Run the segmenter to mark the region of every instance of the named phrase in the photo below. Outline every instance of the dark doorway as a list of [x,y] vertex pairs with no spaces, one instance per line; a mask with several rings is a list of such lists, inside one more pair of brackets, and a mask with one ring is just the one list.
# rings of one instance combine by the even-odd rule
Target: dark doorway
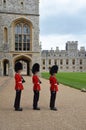
[[27,76],[28,75],[29,77],[30,73],[30,61],[22,58],[23,59],[16,60],[15,64],[17,62],[21,62],[23,66],[23,68],[22,75]]
[[4,76],[8,76],[9,70],[9,61],[8,60],[4,60],[3,65],[3,74]]

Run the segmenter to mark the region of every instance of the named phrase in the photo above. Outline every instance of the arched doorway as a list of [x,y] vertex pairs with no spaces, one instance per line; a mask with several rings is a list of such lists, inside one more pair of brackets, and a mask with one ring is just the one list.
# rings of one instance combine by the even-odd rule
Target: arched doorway
[[6,58],[3,62],[3,74],[4,76],[8,76],[9,74],[9,62]]
[[27,76],[27,75],[30,76],[31,74],[31,59],[28,59],[30,58],[23,56],[19,56],[21,57],[16,58],[14,64],[14,66],[16,62],[21,62],[23,66],[23,68],[22,75]]

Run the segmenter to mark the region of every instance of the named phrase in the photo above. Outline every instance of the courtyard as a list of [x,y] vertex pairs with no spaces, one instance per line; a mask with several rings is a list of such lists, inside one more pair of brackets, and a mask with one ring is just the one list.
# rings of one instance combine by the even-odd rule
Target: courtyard
[[58,107],[58,111],[56,112],[49,110],[49,100],[50,96],[49,85],[49,81],[45,79],[41,79],[42,83],[41,87],[40,100],[39,105],[41,109],[40,111],[33,111],[32,107],[33,95],[32,86],[33,86],[31,77],[27,76],[25,76],[26,83],[24,85],[24,92],[23,90],[22,95],[21,106],[23,107],[23,111],[21,112],[15,112],[13,106],[15,96],[14,85],[14,79],[9,77],[0,77],[0,130],[86,130],[86,93],[83,93],[79,90],[74,89],[60,84],[59,87],[59,91],[57,95],[56,106]]

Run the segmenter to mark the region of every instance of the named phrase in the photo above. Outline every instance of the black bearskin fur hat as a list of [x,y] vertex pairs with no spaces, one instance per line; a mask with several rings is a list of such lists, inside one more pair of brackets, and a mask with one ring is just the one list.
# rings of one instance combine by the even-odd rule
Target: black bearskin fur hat
[[53,66],[52,66],[50,70],[50,74],[53,75],[53,74],[58,72],[58,67],[59,66],[55,65]]
[[32,68],[32,73],[35,74],[35,73],[40,71],[40,65],[37,63],[35,63]]
[[22,63],[21,62],[17,62],[15,65],[15,69],[14,67],[15,72],[19,72],[18,71],[23,69]]

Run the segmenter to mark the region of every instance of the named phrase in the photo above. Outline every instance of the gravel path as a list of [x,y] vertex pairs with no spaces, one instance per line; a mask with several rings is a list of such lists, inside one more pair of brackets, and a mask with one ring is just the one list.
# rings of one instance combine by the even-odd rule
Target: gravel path
[[[25,88],[22,94],[22,98],[21,105],[22,106],[24,110],[21,112],[15,112],[13,106],[14,99],[15,97],[14,84],[14,80],[13,78],[9,79],[8,77],[8,82],[4,85],[3,89],[0,89],[0,130],[86,130],[86,93],[83,93],[78,90],[73,89],[62,85],[59,85],[59,91],[57,95],[56,107],[57,106],[58,106],[58,110],[57,112],[51,111],[49,109],[49,98],[50,94],[49,89],[49,84],[47,80],[43,79],[41,79],[42,81],[42,88],[40,96],[40,102],[39,102],[41,109],[41,111],[33,111],[32,108],[33,93],[32,88],[31,77],[25,77],[25,80],[28,81],[24,84]],[[1,82],[1,77],[0,80]]]

